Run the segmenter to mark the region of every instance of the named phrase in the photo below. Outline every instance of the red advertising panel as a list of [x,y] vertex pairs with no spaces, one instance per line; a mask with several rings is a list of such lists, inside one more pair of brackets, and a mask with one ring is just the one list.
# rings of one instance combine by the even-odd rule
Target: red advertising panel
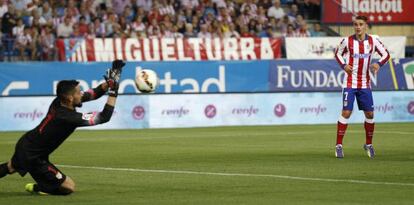
[[386,24],[403,23],[414,23],[414,16],[412,13],[414,9],[414,0],[323,0],[323,4],[322,21],[325,23],[351,23],[353,15],[363,15],[368,17],[370,23]]
[[57,44],[59,52],[59,60],[72,62],[100,62],[111,61],[115,59],[121,59],[129,61],[190,61],[213,60],[237,60],[276,59],[281,57],[281,39],[275,38],[236,38],[218,39],[220,38],[211,39],[191,38],[187,39],[177,38],[165,38],[141,39],[129,38],[127,39],[99,38],[93,39],[58,39]]

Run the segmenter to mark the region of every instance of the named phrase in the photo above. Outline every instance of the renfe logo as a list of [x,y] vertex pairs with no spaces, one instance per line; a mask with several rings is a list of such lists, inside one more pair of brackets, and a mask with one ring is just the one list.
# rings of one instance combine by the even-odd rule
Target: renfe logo
[[259,109],[258,108],[254,108],[252,105],[248,108],[233,108],[232,110],[232,114],[237,115],[247,115],[247,117],[249,117],[253,115],[256,115],[259,111]]
[[274,111],[275,116],[279,117],[283,117],[284,116],[286,112],[286,107],[282,104],[280,103],[276,105],[275,104]]
[[40,111],[37,111],[37,109],[33,110],[35,111],[29,112],[18,112],[14,113],[14,118],[25,119],[31,119],[31,121],[33,121],[39,118],[42,118],[44,115],[44,113]]
[[392,105],[388,103],[386,103],[382,105],[375,105],[374,108],[375,112],[384,113],[385,115],[385,113],[393,111],[395,107]]
[[140,106],[135,106],[132,111],[132,117],[137,120],[140,120],[144,118],[145,116],[145,111],[144,107]]
[[181,117],[185,115],[188,115],[190,111],[188,110],[190,109],[185,109],[185,108],[181,106],[180,108],[167,109],[163,109],[161,112],[162,115],[168,116],[172,116],[180,118]]
[[412,101],[410,102],[409,103],[407,107],[407,111],[411,114],[414,115],[414,101]]
[[205,108],[204,112],[206,117],[209,118],[214,118],[216,116],[217,112],[217,110],[215,106],[210,104],[211,105],[207,105]]
[[320,115],[318,114],[326,112],[327,108],[322,106],[320,103],[317,107],[310,106],[308,107],[301,107],[300,109],[300,113],[314,113],[316,115]]

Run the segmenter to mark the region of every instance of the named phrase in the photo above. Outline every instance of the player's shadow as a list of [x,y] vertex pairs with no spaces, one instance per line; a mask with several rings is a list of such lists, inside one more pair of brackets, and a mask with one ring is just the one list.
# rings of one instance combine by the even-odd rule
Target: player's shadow
[[31,194],[23,191],[19,191],[21,192],[0,192],[0,198],[2,199],[9,198],[13,198],[17,196],[18,197],[28,197],[35,196]]

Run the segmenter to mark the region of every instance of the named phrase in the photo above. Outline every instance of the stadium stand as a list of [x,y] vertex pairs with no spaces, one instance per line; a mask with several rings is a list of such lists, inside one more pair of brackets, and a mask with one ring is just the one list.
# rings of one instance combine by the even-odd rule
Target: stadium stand
[[0,5],[1,27],[1,61],[20,61],[35,60],[50,61],[57,60],[56,47],[53,42],[58,38],[129,38],[141,38],[198,37],[203,38],[222,37],[299,37],[324,36],[328,34],[318,22],[320,18],[320,1],[300,0],[239,0],[235,1],[227,0],[92,0],[60,0],[56,1],[46,0],[1,0]]

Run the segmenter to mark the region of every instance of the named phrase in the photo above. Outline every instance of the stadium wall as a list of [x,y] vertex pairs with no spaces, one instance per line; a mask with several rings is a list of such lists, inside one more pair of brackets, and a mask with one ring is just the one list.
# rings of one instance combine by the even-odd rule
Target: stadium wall
[[[344,73],[333,60],[274,60],[270,61],[216,61],[194,62],[174,62],[166,63],[156,62],[128,63],[122,78],[121,91],[124,95],[120,95],[112,122],[87,129],[125,129],[183,127],[225,126],[238,125],[318,124],[335,123],[342,105],[340,87]],[[111,63],[1,63],[0,68],[0,90],[2,94],[0,98],[0,131],[27,130],[33,128],[44,118],[54,94],[54,88],[60,79],[79,79],[84,90],[102,83],[101,76]],[[377,76],[373,76],[376,122],[414,122],[414,59],[397,59],[383,67]],[[133,84],[135,73],[142,68],[154,69],[161,76],[161,85],[155,94],[137,94]],[[79,111],[86,112],[101,111],[106,99],[104,97],[94,102],[85,103]],[[363,122],[363,113],[357,113],[351,117],[351,122]]]
[[[152,128],[174,128],[220,126],[247,125],[277,125],[300,124],[327,124],[336,122],[341,109],[341,93],[333,92],[313,92],[311,93],[266,93],[244,94],[192,94],[182,95],[178,94],[166,95],[124,95],[119,97],[113,117],[109,123],[85,129],[129,129]],[[45,116],[49,105],[54,97],[1,97],[0,101],[1,113],[0,118],[1,124],[0,131],[28,130],[34,128]],[[376,91],[374,93],[376,122],[414,122],[414,92],[410,91]],[[103,97],[96,101],[86,103],[78,110],[84,112],[101,111],[107,98]],[[350,123],[363,122],[364,117],[362,112],[356,112],[350,119]]]
[[[206,61],[184,62],[131,62],[127,64],[124,70],[120,86],[120,93],[127,94],[133,94],[138,93],[134,85],[134,79],[138,71],[143,68],[155,70],[159,74],[160,80],[160,85],[156,91],[158,93],[243,93],[271,92],[340,91],[343,78],[345,74],[334,60],[262,60],[260,61]],[[97,86],[103,80],[102,76],[111,63],[69,63],[53,62],[49,63],[37,62],[29,63],[0,63],[0,91],[2,96],[53,95],[58,81],[64,79],[79,79],[84,90]],[[409,57],[404,59],[392,59],[380,69],[378,75],[371,74],[373,90],[414,90],[414,59]]]

